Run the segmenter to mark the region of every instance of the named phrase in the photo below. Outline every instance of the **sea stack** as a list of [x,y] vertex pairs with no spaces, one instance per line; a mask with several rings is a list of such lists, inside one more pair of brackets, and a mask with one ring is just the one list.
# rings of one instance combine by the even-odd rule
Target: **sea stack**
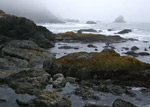
[[126,23],[126,21],[125,21],[123,16],[121,14],[120,16],[116,18],[114,22],[117,23]]

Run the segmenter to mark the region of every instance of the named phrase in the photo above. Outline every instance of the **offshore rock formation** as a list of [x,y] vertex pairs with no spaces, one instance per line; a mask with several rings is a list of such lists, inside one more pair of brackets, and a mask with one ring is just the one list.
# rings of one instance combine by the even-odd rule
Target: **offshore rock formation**
[[96,22],[92,21],[87,21],[86,24],[98,24]]
[[114,22],[117,23],[125,23],[127,21],[125,21],[123,16],[120,16],[116,18]]

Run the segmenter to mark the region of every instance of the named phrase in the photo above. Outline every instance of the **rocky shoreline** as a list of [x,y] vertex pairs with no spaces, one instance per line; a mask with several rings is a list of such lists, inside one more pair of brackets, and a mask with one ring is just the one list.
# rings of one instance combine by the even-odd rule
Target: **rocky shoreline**
[[[144,106],[148,105],[149,96],[150,78],[149,80],[150,72],[150,64],[145,63],[140,61],[135,58],[127,56],[120,56],[118,53],[114,51],[114,47],[111,46],[110,43],[123,42],[128,41],[128,39],[124,39],[117,35],[109,37],[109,36],[93,34],[82,34],[85,30],[81,29],[78,33],[68,32],[55,35],[44,27],[38,26],[31,21],[25,18],[13,16],[0,11],[0,91],[3,93],[0,93],[0,106],[13,107],[22,107],[72,107],[131,107],[135,107],[141,105],[142,99],[139,100],[139,96],[145,99]],[[46,49],[54,47],[56,41],[67,42],[84,42],[89,43],[88,48],[92,48],[96,51],[97,47],[91,44],[91,42],[99,42],[106,43],[105,49],[101,52],[90,52],[92,53],[83,52],[73,53],[60,58],[56,59],[54,54],[47,50]],[[131,87],[145,87],[138,91],[137,93],[133,91]],[[70,47],[65,46],[58,49],[73,49],[78,50],[78,47]],[[136,99],[131,101],[124,98],[125,97],[131,99]],[[112,96],[112,99],[108,98]]]

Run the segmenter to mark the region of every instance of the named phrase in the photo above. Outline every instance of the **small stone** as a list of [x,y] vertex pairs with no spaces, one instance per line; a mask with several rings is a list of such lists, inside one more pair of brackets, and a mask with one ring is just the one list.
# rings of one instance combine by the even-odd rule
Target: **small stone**
[[66,84],[66,80],[63,74],[59,73],[53,76],[53,83],[52,83],[54,88],[61,88],[65,86]]
[[92,48],[98,48],[92,44],[88,44],[90,45],[87,45],[87,47]]
[[30,104],[28,102],[22,99],[16,99],[17,104],[20,106],[28,106]]

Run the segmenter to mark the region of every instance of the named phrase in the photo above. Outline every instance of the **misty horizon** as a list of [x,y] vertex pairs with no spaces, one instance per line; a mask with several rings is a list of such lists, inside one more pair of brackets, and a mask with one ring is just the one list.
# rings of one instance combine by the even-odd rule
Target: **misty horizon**
[[103,0],[59,0],[50,0],[52,1],[46,0],[41,1],[39,0],[16,0],[10,1],[12,0],[1,0],[0,3],[0,9],[5,11],[9,13],[14,13],[18,11],[22,12],[20,13],[21,16],[27,12],[24,11],[30,11],[44,13],[45,9],[47,9],[51,12],[48,14],[52,14],[51,17],[57,16],[58,18],[63,19],[77,19],[83,21],[93,20],[94,21],[109,22],[113,22],[118,16],[123,15],[126,22],[150,22],[150,13],[149,15],[150,6],[149,8],[150,1],[146,0],[131,0],[133,1],[125,0],[113,0],[109,1]]

